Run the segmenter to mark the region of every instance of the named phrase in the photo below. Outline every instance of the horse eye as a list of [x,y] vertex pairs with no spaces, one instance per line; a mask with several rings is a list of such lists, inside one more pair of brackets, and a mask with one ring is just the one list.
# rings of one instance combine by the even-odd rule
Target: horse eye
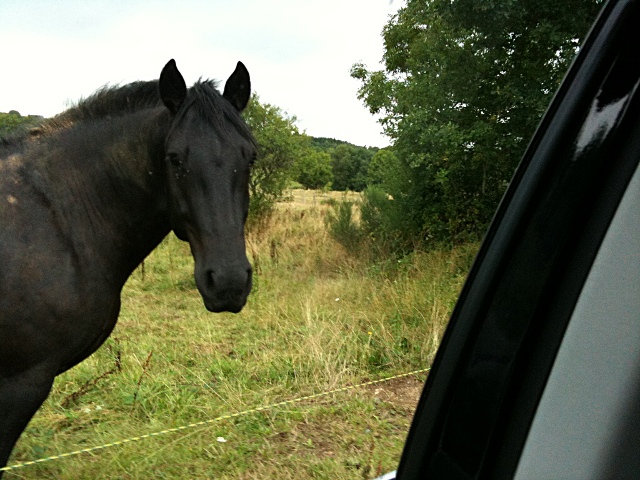
[[180,166],[182,162],[181,162],[177,153],[168,153],[166,157],[169,162],[170,162],[172,166],[176,167]]

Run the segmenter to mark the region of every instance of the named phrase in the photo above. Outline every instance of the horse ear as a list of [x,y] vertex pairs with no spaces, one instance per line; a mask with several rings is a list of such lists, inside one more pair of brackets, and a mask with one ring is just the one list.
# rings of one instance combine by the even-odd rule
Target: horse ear
[[165,66],[161,72],[159,82],[160,96],[165,106],[175,115],[185,99],[187,91],[185,80],[177,68],[175,60],[171,59]]
[[243,112],[249,101],[251,91],[250,78],[248,71],[242,62],[238,62],[236,68],[225,84],[223,95],[239,112]]

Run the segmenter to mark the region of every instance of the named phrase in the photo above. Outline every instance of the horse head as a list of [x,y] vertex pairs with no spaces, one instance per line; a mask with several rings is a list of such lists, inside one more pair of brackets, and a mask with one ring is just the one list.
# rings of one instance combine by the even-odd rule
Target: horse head
[[185,82],[172,59],[162,70],[159,82],[160,96],[171,116],[171,125],[165,141],[164,155],[170,222],[174,233],[181,239],[189,242],[195,262],[195,281],[207,309],[214,312],[228,311],[236,313],[243,308],[252,286],[252,269],[246,255],[244,228],[249,206],[249,186],[250,169],[256,155],[256,144],[240,114],[250,100],[250,74],[240,61],[227,81],[222,96],[211,82],[199,82],[187,90]]

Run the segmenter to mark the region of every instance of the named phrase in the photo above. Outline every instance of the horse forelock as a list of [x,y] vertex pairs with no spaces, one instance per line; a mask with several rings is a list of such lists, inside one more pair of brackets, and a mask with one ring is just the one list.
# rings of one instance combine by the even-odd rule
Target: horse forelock
[[217,83],[212,80],[204,80],[200,79],[188,91],[187,97],[181,108],[177,114],[174,123],[179,122],[186,112],[192,108],[194,108],[201,119],[211,125],[222,135],[228,135],[231,125],[245,139],[256,146],[256,141],[250,129],[238,111],[220,93],[217,88]]

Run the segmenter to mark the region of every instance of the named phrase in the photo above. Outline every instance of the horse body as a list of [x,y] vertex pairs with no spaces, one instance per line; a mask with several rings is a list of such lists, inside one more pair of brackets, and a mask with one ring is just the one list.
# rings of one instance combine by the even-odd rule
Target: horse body
[[[1,208],[0,255],[4,265],[0,273],[0,356],[0,375],[4,377],[30,367],[45,358],[58,364],[58,370],[63,371],[72,366],[84,346],[95,343],[86,337],[101,337],[112,328],[117,317],[119,292],[133,269],[170,230],[158,194],[160,179],[146,173],[156,168],[150,156],[133,156],[130,151],[138,141],[113,130],[105,132],[99,124],[81,129],[83,135],[94,140],[79,145],[70,138],[80,132],[61,132],[57,138],[35,146],[23,154],[12,156],[0,169],[0,190],[4,196]],[[138,132],[130,118],[122,118],[120,128]],[[117,156],[98,147],[106,142],[119,152]],[[135,164],[142,171],[133,177],[131,164],[119,166],[118,162]],[[162,148],[164,138],[157,136],[153,149]],[[65,145],[74,144],[74,152],[70,153]],[[80,344],[61,348],[69,342]],[[139,182],[133,189],[133,178]],[[15,348],[6,348],[9,342]]]
[[[184,240],[189,241],[196,264],[195,277],[206,307],[212,311],[240,311],[251,288],[251,268],[246,257],[243,232],[248,206],[248,169],[255,153],[255,143],[238,115],[248,100],[248,74],[241,63],[227,82],[223,99],[210,83],[200,84],[188,91],[172,60],[164,69],[159,82],[139,82],[120,90],[104,91],[67,112],[45,128],[42,137],[31,139],[24,137],[4,145],[0,162],[0,466],[4,466],[17,438],[50,391],[54,377],[85,359],[103,343],[115,326],[120,308],[120,292],[129,275],[172,229]],[[123,106],[104,110],[110,99],[122,100]]]

